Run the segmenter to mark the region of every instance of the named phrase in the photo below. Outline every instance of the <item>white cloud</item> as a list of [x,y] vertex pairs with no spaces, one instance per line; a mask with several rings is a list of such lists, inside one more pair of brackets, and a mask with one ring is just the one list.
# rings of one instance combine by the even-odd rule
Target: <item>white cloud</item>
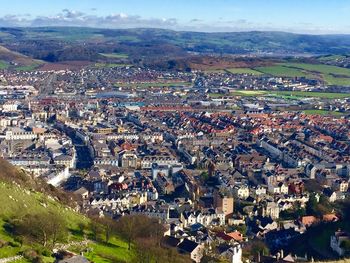
[[136,15],[130,15],[123,13],[119,13],[101,16],[68,9],[64,9],[59,13],[52,16],[42,16],[32,17],[28,14],[22,15],[7,15],[0,18],[0,26],[6,27],[21,26],[39,27],[42,26],[71,26],[84,27],[107,28],[161,28],[188,31],[217,32],[255,31],[253,30],[266,31],[285,31],[299,33],[324,34],[325,33],[350,33],[350,28],[337,29],[329,27],[322,27],[307,23],[296,23],[292,25],[284,26],[277,26],[270,23],[268,21],[264,24],[260,24],[249,21],[245,19],[239,19],[227,21],[221,18],[216,21],[205,21],[194,18],[187,22],[180,22],[175,18],[146,18]]
[[103,16],[91,15],[83,12],[67,9],[63,9],[61,12],[53,16],[38,16],[34,18],[19,16],[21,15],[7,15],[0,18],[0,26],[27,26],[31,27],[50,26],[71,26],[105,28],[117,28],[140,27],[169,28],[174,28],[178,24],[175,18],[166,19],[166,18],[161,19],[155,18],[143,18],[139,16],[124,14],[126,13],[120,13]]

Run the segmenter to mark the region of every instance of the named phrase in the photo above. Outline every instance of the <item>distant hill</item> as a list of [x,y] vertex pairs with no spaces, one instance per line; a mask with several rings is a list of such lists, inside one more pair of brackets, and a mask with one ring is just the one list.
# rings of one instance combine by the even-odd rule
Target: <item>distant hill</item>
[[131,59],[140,59],[144,57],[176,57],[187,56],[191,53],[210,54],[226,54],[237,55],[248,54],[282,56],[295,55],[305,56],[319,54],[350,54],[350,35],[317,35],[295,34],[283,32],[262,32],[258,31],[248,32],[216,33],[190,32],[182,32],[160,29],[104,29],[61,27],[44,27],[42,28],[0,28],[0,44],[8,48],[37,59],[41,59],[52,62],[68,60],[91,60],[106,59],[98,54],[103,53],[124,53],[130,55]]

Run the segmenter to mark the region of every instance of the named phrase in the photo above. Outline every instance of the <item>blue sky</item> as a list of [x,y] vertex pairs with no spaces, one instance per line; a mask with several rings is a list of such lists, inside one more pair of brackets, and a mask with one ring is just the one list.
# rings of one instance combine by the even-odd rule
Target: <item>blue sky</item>
[[0,0],[0,26],[74,26],[85,26],[115,28],[142,27],[158,27],[179,30],[213,31],[279,30],[283,31],[318,34],[331,33],[350,33],[350,1],[346,0]]

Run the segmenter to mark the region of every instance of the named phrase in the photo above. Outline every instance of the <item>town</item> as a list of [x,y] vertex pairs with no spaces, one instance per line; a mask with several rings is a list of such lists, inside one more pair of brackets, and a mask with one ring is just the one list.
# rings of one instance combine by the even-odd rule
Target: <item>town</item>
[[350,169],[349,127],[350,94],[344,89],[333,88],[339,93],[324,93],[330,88],[318,79],[278,77],[243,73],[191,71],[183,73],[125,66],[102,68],[65,69],[44,71],[0,71],[0,133],[1,157],[36,178],[42,178],[49,184],[80,196],[82,213],[116,219],[126,215],[145,215],[157,219],[166,226],[165,243],[190,256],[193,261],[200,262],[202,258],[224,259],[234,263],[245,262],[247,253],[254,256],[254,262],[277,262],[280,258],[287,262],[308,262],[315,258],[341,257],[350,252],[342,245],[344,240],[350,242],[350,235],[340,229],[333,232],[327,243],[329,251],[315,251],[308,254],[307,247],[294,250],[293,245],[301,237],[307,238],[309,229],[315,226],[335,222],[341,219],[340,208],[348,196]]

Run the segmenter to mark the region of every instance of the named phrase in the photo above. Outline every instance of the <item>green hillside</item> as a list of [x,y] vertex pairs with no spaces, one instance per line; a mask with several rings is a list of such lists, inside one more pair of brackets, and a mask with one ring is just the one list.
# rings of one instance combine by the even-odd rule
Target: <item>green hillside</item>
[[141,259],[147,258],[149,262],[178,263],[192,262],[187,256],[179,254],[176,249],[164,248],[161,243],[165,229],[159,221],[142,215],[125,216],[117,221],[107,217],[87,217],[75,211],[74,207],[77,207],[78,199],[72,195],[57,189],[37,179],[32,178],[0,158],[0,259],[20,255],[25,256],[15,262],[20,263],[38,262],[49,263],[54,262],[53,251],[67,251],[77,254],[83,253],[88,260],[95,263],[106,263],[141,262]]
[[[131,262],[135,253],[133,249],[128,250],[128,244],[114,234],[109,238],[108,243],[104,241],[103,225],[100,225],[99,236],[96,242],[92,237],[92,233],[90,225],[93,224],[92,220],[79,213],[76,212],[71,208],[57,201],[58,198],[45,194],[23,186],[19,183],[8,182],[13,180],[20,182],[23,178],[21,173],[2,160],[0,160],[0,167],[2,168],[0,174],[0,258],[5,258],[28,253],[28,251],[35,251],[44,262],[53,262],[54,258],[51,255],[51,246],[44,246],[35,240],[27,240],[20,236],[15,234],[10,225],[29,216],[38,216],[51,214],[64,220],[64,228],[62,231],[66,230],[67,235],[57,243],[62,244],[66,244],[68,250],[78,253],[88,248],[89,252],[85,256],[90,260],[98,263],[119,262]],[[17,262],[30,262],[32,261],[24,258]],[[5,176],[10,180],[2,180]],[[45,222],[45,224],[51,224],[51,222]]]

